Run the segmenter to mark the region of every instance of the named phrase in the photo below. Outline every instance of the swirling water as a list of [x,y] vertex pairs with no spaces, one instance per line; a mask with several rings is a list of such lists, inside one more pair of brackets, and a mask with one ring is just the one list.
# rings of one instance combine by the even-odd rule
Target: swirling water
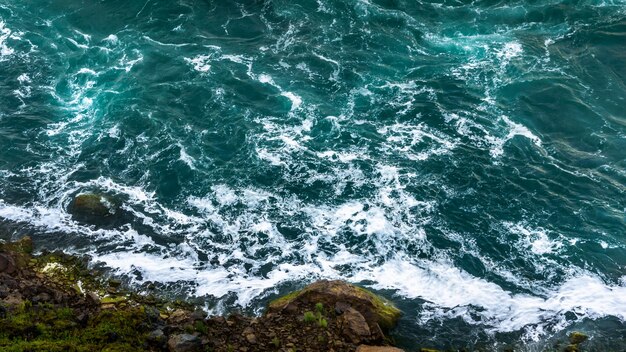
[[[590,334],[590,350],[624,350],[626,341],[626,1],[582,1],[256,0],[223,1],[165,0],[0,0],[0,219],[14,237],[31,232],[42,247],[84,253],[138,287],[154,281],[166,292],[198,298],[215,314],[240,309],[257,313],[274,296],[320,278],[340,278],[370,287],[394,301],[406,312],[393,337],[407,350],[429,347],[540,350],[576,328]],[[95,226],[75,221],[66,209],[76,193],[103,192],[123,201],[123,217],[114,223]]]

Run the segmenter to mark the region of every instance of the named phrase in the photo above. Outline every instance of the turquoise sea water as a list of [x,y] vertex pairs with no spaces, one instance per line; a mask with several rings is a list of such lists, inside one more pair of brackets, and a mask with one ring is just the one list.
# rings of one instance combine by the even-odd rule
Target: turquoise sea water
[[[31,232],[41,247],[84,253],[138,287],[154,281],[166,293],[200,299],[213,314],[239,310],[258,314],[270,298],[321,278],[340,278],[370,287],[394,301],[405,313],[393,338],[409,351],[422,347],[542,350],[575,329],[589,333],[588,350],[623,351],[626,339],[626,1],[501,1],[335,0],[280,1],[138,0],[0,0],[0,221],[14,238]],[[92,225],[75,221],[66,210],[73,197],[82,192],[104,192],[124,203],[114,222]]]

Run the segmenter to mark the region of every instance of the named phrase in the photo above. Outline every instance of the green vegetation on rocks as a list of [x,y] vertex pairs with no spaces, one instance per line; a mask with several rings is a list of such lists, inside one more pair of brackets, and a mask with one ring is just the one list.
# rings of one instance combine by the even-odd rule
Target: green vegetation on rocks
[[[56,252],[44,252],[36,256],[32,255],[32,241],[27,236],[18,242],[0,244],[0,350],[9,352],[34,351],[178,351],[274,351],[278,350],[317,351],[354,351],[362,344],[383,345],[387,343],[378,325],[385,313],[379,308],[383,301],[367,291],[340,281],[321,281],[272,303],[266,314],[257,318],[234,315],[226,317],[209,317],[195,306],[181,301],[166,301],[128,291],[122,281],[108,278],[102,273],[89,268],[87,259]],[[385,305],[386,311],[395,309]]]
[[365,318],[378,324],[382,329],[392,329],[401,315],[401,312],[390,302],[361,287],[353,285],[340,281],[325,281],[323,280],[310,285],[301,290],[293,292],[271,302],[269,306],[270,310],[279,311],[293,304],[297,304],[300,302],[315,302],[327,307],[333,307],[338,303],[346,303],[361,312]]

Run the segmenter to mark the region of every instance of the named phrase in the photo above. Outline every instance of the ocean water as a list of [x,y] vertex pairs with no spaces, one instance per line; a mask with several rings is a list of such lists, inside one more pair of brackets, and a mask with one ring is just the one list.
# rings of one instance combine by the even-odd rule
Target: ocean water
[[[40,247],[91,255],[96,263],[141,290],[153,281],[165,294],[195,299],[215,314],[236,311],[259,315],[269,299],[321,278],[337,278],[364,285],[394,301],[405,313],[392,337],[410,352],[422,347],[542,351],[575,329],[589,334],[588,351],[624,351],[626,341],[626,1],[366,0],[230,0],[0,0],[0,219],[3,228],[14,238],[31,233]],[[66,211],[74,195],[86,192],[102,192],[123,203],[115,219],[92,225],[75,219]]]

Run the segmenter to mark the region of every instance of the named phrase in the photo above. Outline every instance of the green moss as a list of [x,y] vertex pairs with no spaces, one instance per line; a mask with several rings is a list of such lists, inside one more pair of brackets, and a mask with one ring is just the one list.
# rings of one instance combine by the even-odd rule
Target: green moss
[[127,300],[127,298],[123,296],[109,296],[105,297],[102,297],[101,300],[101,304],[117,304],[128,301]]
[[302,291],[303,290],[299,290],[290,293],[284,296],[278,298],[270,302],[269,306],[272,308],[277,308],[282,306],[286,304],[298,296],[299,296]]
[[148,328],[143,324],[147,319],[144,312],[138,309],[129,309],[121,311],[103,311],[89,320],[86,327],[80,327],[75,320],[74,312],[70,308],[45,305],[30,306],[26,305],[22,308],[10,313],[4,318],[0,319],[0,350],[9,352],[18,351],[91,351],[95,350],[104,351],[142,351],[147,340]]
[[589,337],[585,334],[581,332],[572,332],[569,336],[570,343],[576,345],[581,343],[587,340],[588,338]]
[[16,252],[20,254],[30,255],[33,251],[33,244],[32,239],[28,236],[26,236],[14,242],[10,242],[4,243],[0,245],[0,249],[5,251],[9,251]]
[[208,327],[201,321],[197,321],[194,323],[194,327],[195,331],[206,335],[208,332]]
[[274,337],[271,341],[271,344],[275,346],[277,348],[279,348],[281,343],[280,344],[280,339],[278,337]]
[[395,324],[401,315],[401,311],[397,308],[389,301],[381,297],[376,295],[368,290],[364,288],[356,286],[357,289],[370,297],[378,315],[380,316],[381,320],[378,322],[381,327],[387,329],[391,329]]
[[314,313],[310,311],[308,311],[304,313],[304,318],[303,316],[304,322],[308,323],[312,323],[312,322],[316,321],[316,317]]

